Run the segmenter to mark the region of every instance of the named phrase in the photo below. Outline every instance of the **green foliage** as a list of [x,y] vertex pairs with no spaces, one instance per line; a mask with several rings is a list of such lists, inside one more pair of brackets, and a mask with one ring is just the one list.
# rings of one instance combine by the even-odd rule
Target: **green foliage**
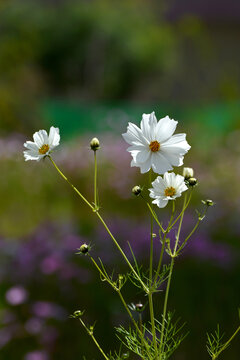
[[208,334],[207,335],[207,350],[209,354],[213,360],[216,359],[217,355],[221,350],[223,347],[224,343],[222,342],[224,335],[225,334],[220,334],[220,329],[218,324],[217,328],[214,333]]
[[[170,358],[174,351],[176,350],[187,335],[187,333],[183,334],[181,332],[185,324],[180,325],[179,323],[180,319],[173,321],[173,313],[168,312],[167,316],[164,320],[165,324],[162,348],[160,350],[160,341],[161,340],[157,339],[157,354],[153,343],[151,340],[153,336],[151,331],[146,324],[142,324],[142,334],[146,341],[143,347],[143,342],[138,332],[130,327],[127,329],[122,326],[116,328],[118,335],[117,335],[121,342],[132,352],[144,359],[158,359],[161,353],[161,360],[166,360]],[[161,335],[162,327],[162,323],[155,319],[157,333]]]

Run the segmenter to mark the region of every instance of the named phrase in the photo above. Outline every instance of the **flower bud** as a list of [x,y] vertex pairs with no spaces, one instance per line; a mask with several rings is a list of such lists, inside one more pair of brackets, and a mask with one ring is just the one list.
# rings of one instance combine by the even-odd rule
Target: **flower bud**
[[208,206],[213,206],[214,204],[214,202],[212,200],[208,199],[206,200],[202,200],[202,203],[207,206],[210,207]]
[[194,170],[193,169],[188,167],[184,167],[183,170],[183,176],[185,179],[186,180],[190,179],[188,178],[193,178],[194,174]]
[[197,185],[197,183],[198,183],[196,178],[190,177],[191,178],[187,179],[187,182],[190,187],[193,187]]
[[136,311],[139,312],[143,311],[144,307],[144,305],[140,302],[136,304],[135,305]]
[[83,312],[79,310],[76,310],[76,312],[75,310],[72,316],[72,317],[77,318],[81,317],[83,314]]
[[81,245],[79,249],[80,251],[80,253],[85,254],[87,254],[89,250],[89,246],[88,245],[84,243],[84,244]]
[[139,196],[142,190],[140,186],[138,185],[137,185],[132,188],[132,192],[135,196]]
[[90,145],[91,149],[94,151],[98,150],[100,148],[100,144],[99,140],[95,137],[91,140]]

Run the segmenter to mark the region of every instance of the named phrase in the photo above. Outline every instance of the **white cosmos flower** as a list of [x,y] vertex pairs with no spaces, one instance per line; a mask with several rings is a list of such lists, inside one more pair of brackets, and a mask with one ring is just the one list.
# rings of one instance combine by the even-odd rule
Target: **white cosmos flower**
[[175,173],[170,173],[166,172],[163,177],[159,176],[152,183],[153,188],[149,189],[150,193],[150,197],[154,199],[151,203],[157,204],[158,208],[162,208],[166,206],[169,200],[173,200],[176,198],[181,196],[182,192],[186,191],[188,188],[185,183],[184,178],[184,177],[180,175],[176,175]]
[[50,154],[50,153],[55,147],[59,145],[60,140],[59,129],[52,126],[50,129],[49,136],[46,131],[47,130],[40,130],[37,132],[33,133],[33,138],[34,142],[30,141],[25,141],[24,146],[28,150],[24,151],[24,153],[25,161],[32,160],[36,160],[38,161]]
[[154,111],[150,114],[143,114],[140,128],[132,123],[128,124],[127,132],[122,135],[125,141],[131,145],[127,150],[130,152],[133,158],[130,166],[135,166],[140,167],[141,173],[146,173],[152,168],[154,172],[161,174],[173,169],[172,166],[181,166],[183,163],[183,157],[191,147],[186,140],[186,134],[179,134],[173,135],[178,122],[171,119],[167,116],[157,121]]

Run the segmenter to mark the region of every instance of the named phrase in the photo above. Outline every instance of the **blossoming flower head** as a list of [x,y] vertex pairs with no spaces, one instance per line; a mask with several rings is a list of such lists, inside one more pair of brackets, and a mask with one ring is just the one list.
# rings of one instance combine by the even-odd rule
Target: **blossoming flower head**
[[181,196],[182,192],[186,191],[188,188],[185,183],[184,178],[184,177],[180,175],[176,175],[175,173],[168,173],[166,172],[163,177],[159,176],[152,183],[153,188],[149,189],[150,193],[150,197],[154,199],[151,203],[157,204],[158,208],[162,208],[166,206],[169,200],[173,200]]
[[125,141],[131,145],[127,150],[130,152],[133,158],[130,166],[135,166],[140,167],[141,173],[146,173],[152,168],[154,172],[161,174],[173,169],[172,166],[181,166],[183,163],[183,158],[186,153],[190,149],[190,145],[186,142],[186,134],[173,134],[176,128],[178,122],[171,119],[167,116],[157,121],[154,111],[150,114],[143,114],[140,128],[132,123],[128,124],[127,132],[122,135]]
[[25,141],[24,146],[28,150],[24,151],[24,153],[25,161],[32,160],[36,160],[38,161],[50,154],[50,153],[55,147],[59,145],[60,140],[59,129],[52,126],[50,129],[49,136],[46,131],[47,130],[40,130],[37,132],[33,133],[33,138],[34,142],[30,141]]

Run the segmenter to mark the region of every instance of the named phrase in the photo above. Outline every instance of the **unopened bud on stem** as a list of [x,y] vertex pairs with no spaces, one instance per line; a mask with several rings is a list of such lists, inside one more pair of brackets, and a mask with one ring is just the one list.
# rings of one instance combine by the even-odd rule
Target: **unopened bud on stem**
[[183,176],[185,179],[186,180],[190,179],[188,178],[193,178],[194,174],[194,170],[192,168],[188,167],[184,167],[183,170]]
[[135,196],[139,196],[142,190],[140,186],[138,185],[137,185],[132,188],[132,192]]
[[196,178],[190,177],[191,178],[187,179],[187,182],[188,186],[192,187],[196,186],[198,182]]
[[81,245],[79,249],[80,253],[85,254],[87,254],[89,250],[89,246],[88,245],[84,243],[84,244]]
[[214,202],[212,200],[208,199],[206,200],[202,200],[202,203],[207,206],[210,207],[208,206],[213,206],[214,204]]
[[100,144],[99,140],[95,137],[91,140],[90,145],[91,149],[94,151],[98,150],[100,148]]

